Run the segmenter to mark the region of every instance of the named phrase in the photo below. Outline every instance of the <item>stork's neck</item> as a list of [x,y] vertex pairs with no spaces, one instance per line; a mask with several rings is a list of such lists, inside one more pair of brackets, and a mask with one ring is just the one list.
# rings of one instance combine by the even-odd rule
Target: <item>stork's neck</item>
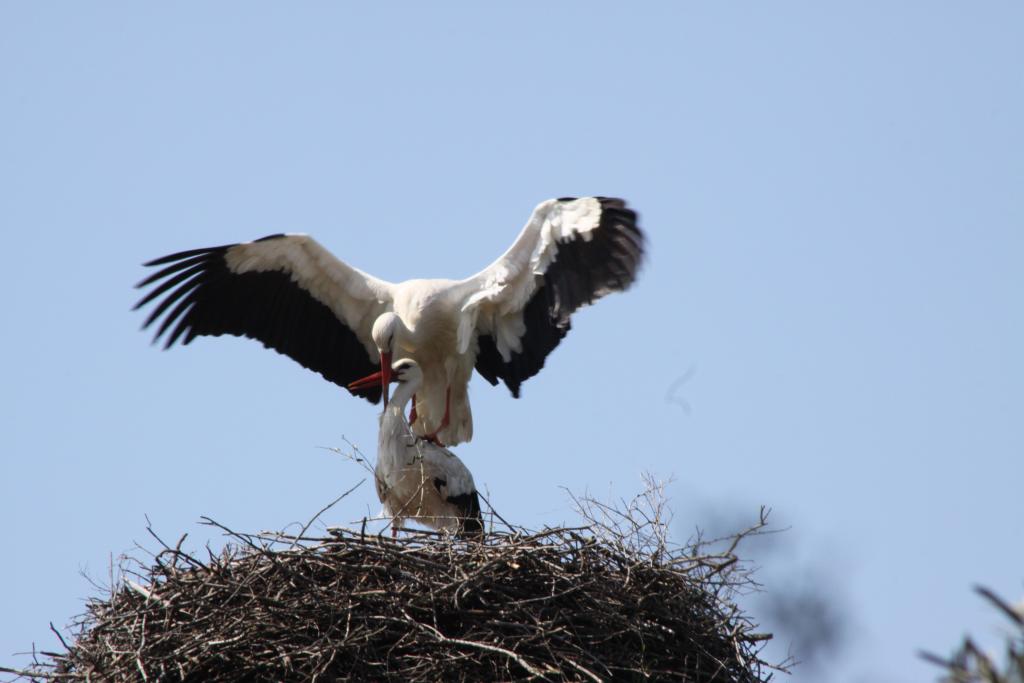
[[400,414],[404,413],[406,407],[418,388],[418,383],[414,384],[410,382],[401,382],[396,387],[390,398],[388,405],[386,407],[386,411],[395,411]]
[[410,427],[406,419],[404,412],[417,387],[406,383],[399,383],[386,406],[380,416],[380,426],[378,440],[378,461],[393,462],[403,450],[395,445],[401,443],[400,439],[410,434]]
[[412,336],[413,329],[406,322],[401,316],[396,315],[396,324],[395,322],[396,331],[402,339],[407,339]]

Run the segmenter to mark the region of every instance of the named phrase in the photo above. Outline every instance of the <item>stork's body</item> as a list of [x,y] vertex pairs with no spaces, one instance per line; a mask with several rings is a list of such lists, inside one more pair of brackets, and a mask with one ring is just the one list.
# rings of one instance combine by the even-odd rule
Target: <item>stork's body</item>
[[[473,432],[472,414],[468,397],[468,385],[474,368],[476,348],[468,348],[460,353],[458,334],[461,316],[458,283],[450,280],[435,280],[418,279],[396,284],[393,313],[398,320],[392,323],[396,333],[390,349],[374,340],[384,365],[392,358],[408,357],[416,360],[423,372],[423,382],[415,397],[416,426],[418,435],[437,434],[442,443],[457,444],[471,440]],[[449,422],[442,427],[446,414]]]
[[[619,199],[591,198],[548,200],[538,206],[512,246],[490,266],[465,280],[410,280],[396,284],[377,279],[340,261],[306,235],[277,235],[246,243],[180,252],[146,264],[165,267],[138,285],[155,287],[136,307],[162,297],[144,325],[164,316],[156,336],[167,334],[167,348],[180,338],[186,344],[197,336],[229,334],[253,337],[344,387],[380,367],[384,387],[393,358],[412,357],[423,369],[423,384],[416,396],[414,433],[435,436],[449,446],[472,439],[472,420],[467,387],[474,368],[494,386],[501,380],[517,398],[522,382],[541,370],[546,358],[570,329],[570,314],[608,293],[625,289],[633,282],[643,256],[643,237],[636,224],[636,214]],[[383,387],[369,387],[365,397],[376,403]]]
[[375,480],[378,496],[383,504],[385,513],[393,519],[391,528],[399,529],[407,518],[433,528],[465,535],[475,535],[483,532],[478,494],[471,474],[459,458],[448,450],[415,436],[404,416],[404,408],[422,384],[423,376],[419,365],[410,359],[402,359],[393,364],[393,377],[399,384],[381,415]]

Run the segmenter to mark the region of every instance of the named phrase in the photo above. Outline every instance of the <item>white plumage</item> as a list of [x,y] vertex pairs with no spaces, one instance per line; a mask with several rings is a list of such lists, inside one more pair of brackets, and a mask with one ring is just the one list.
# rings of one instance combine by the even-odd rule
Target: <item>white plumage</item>
[[412,520],[433,528],[466,535],[480,534],[483,530],[478,496],[472,475],[460,459],[450,451],[413,435],[403,411],[422,383],[423,375],[418,364],[410,359],[401,359],[392,365],[392,377],[399,384],[381,416],[377,458],[375,470],[376,489],[386,514],[392,518],[392,531],[402,527],[405,520]]
[[414,431],[452,445],[471,440],[473,422],[466,388],[474,368],[493,385],[502,380],[517,398],[523,381],[536,374],[570,328],[570,313],[610,292],[627,288],[634,280],[643,256],[643,238],[634,212],[618,199],[592,198],[548,200],[538,205],[513,245],[489,267],[464,280],[411,280],[395,284],[380,280],[340,261],[308,235],[275,235],[253,242],[180,252],[147,263],[166,266],[138,285],[156,285],[135,307],[160,299],[144,326],[164,316],[155,337],[167,334],[166,347],[181,339],[185,345],[197,336],[229,334],[253,337],[344,387],[380,367],[379,386],[360,385],[374,403],[387,385],[391,361],[398,356],[416,359],[423,371],[423,385],[416,395]]

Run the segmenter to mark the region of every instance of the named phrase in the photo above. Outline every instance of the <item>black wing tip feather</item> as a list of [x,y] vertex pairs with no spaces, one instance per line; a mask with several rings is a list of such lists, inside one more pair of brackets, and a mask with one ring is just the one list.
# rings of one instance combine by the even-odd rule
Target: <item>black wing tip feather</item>
[[[233,247],[239,246],[245,243],[234,243],[219,246],[199,248],[172,253],[143,263],[143,267],[151,267],[184,260],[192,257],[207,256],[217,253],[222,254]],[[286,233],[275,233],[252,241],[252,243],[262,242],[287,237]],[[135,286],[138,287],[143,286],[143,282]]]
[[[144,267],[168,266],[139,281],[134,288],[140,289],[154,284],[158,285],[134,304],[131,310],[137,310],[164,294],[170,289],[175,289],[162,300],[143,324],[142,329],[147,329],[169,306],[180,298],[188,300],[209,276],[220,270],[227,272],[226,254],[231,249],[245,243],[235,243],[187,250],[172,253],[143,263]],[[187,306],[170,313],[152,341],[157,342],[177,317],[186,312]],[[255,243],[287,237],[285,233],[276,233],[251,241]],[[169,348],[185,329],[173,332],[165,347]],[[182,343],[187,344],[197,335],[192,329]]]
[[[574,234],[560,241],[560,246],[571,248],[573,242],[581,242],[580,251],[588,252],[582,271],[597,275],[606,281],[603,287],[594,287],[594,295],[580,305],[588,304],[611,291],[623,291],[633,284],[644,260],[645,254],[645,236],[639,225],[639,214],[629,207],[624,199],[613,197],[595,196],[601,208],[598,225],[590,240],[583,240]],[[599,273],[601,268],[614,269],[615,272]],[[576,198],[566,197],[558,201],[574,201]]]
[[188,313],[201,293],[200,289],[219,268],[227,268],[222,256],[232,245],[198,249],[179,252],[150,261],[146,265],[152,267],[169,264],[164,268],[139,282],[135,288],[142,288],[152,285],[156,285],[136,303],[132,310],[136,310],[159,298],[158,303],[141,326],[146,329],[160,318],[173,304],[178,303],[164,318],[154,337],[156,343],[180,317],[179,326],[171,334],[164,348],[169,348],[188,326],[189,317]]
[[479,497],[476,491],[456,496],[448,496],[447,501],[457,507],[460,513],[460,535],[467,536],[481,536],[484,531]]
[[210,247],[181,251],[166,255],[141,264],[145,267],[152,267],[162,265],[208,254],[215,252],[224,251],[234,245],[225,245],[218,247]]
[[[477,491],[474,490],[463,494],[446,496],[445,500],[456,507],[459,514],[459,536],[475,536],[482,535],[483,531],[482,515]],[[433,481],[434,486],[438,493],[443,495],[442,487],[447,486],[447,480],[436,476]]]

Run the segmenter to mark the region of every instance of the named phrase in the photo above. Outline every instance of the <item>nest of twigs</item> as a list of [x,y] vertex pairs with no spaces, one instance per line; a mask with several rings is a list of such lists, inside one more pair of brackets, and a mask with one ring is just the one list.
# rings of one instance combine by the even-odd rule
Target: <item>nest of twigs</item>
[[233,540],[224,551],[199,557],[167,544],[149,560],[128,569],[107,598],[91,600],[65,652],[47,654],[21,675],[40,680],[108,681],[377,680],[416,681],[459,680],[658,680],[752,682],[771,678],[758,654],[765,639],[731,602],[732,591],[751,580],[739,569],[732,546],[714,555],[700,542],[672,550],[642,522],[629,521],[624,531],[602,523],[530,533],[492,530],[483,542],[461,541],[433,534],[374,535],[354,530],[331,529],[322,537],[235,533],[221,526]]

